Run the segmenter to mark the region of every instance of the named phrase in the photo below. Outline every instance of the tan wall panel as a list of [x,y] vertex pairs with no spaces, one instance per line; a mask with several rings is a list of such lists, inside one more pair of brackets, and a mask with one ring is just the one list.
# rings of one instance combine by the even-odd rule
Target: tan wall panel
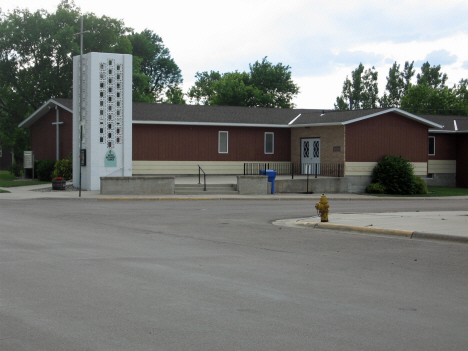
[[428,163],[428,173],[451,173],[455,174],[456,172],[456,160],[429,160]]
[[[133,175],[164,174],[198,174],[198,163],[207,174],[207,175],[222,174],[220,175],[229,174],[235,174],[239,175],[244,173],[244,163],[250,161],[173,161],[132,161]],[[258,163],[267,163],[270,161],[258,161]]]
[[[370,176],[374,168],[377,164],[377,162],[345,162],[345,176]],[[427,173],[427,163],[423,162],[412,162],[413,167],[415,175],[421,176],[425,176]]]

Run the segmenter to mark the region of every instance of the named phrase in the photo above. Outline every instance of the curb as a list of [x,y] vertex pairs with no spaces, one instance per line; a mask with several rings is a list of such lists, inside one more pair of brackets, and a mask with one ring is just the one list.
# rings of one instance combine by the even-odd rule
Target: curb
[[424,240],[431,240],[462,243],[468,244],[468,237],[457,236],[444,234],[428,233],[424,232],[401,230],[396,230],[376,228],[353,226],[333,224],[332,223],[312,222],[296,222],[295,225],[299,226],[310,227],[316,229],[330,229],[366,234],[377,234],[394,236],[405,237],[409,239]]
[[300,225],[310,227],[317,229],[330,229],[346,231],[364,233],[382,234],[385,235],[402,236],[411,238],[414,232],[405,230],[395,230],[375,228],[354,226],[342,225],[329,223],[315,222],[300,222],[296,225]]

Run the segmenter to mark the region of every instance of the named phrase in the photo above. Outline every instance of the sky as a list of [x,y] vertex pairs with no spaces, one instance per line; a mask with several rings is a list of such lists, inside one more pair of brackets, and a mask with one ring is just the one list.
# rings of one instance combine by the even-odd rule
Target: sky
[[[468,75],[468,2],[464,0],[394,0],[390,1],[350,0],[319,1],[315,0],[238,0],[234,1],[212,0],[183,0],[161,1],[137,0],[126,1],[106,0],[74,0],[75,4],[85,13],[90,12],[119,19],[137,32],[150,29],[160,36],[184,75],[184,93],[194,84],[196,72],[215,70],[221,73],[236,71],[249,71],[249,65],[267,56],[268,61],[290,66],[293,80],[300,88],[300,93],[294,100],[296,108],[333,109],[336,99],[341,93],[344,80],[362,63],[366,69],[373,67],[378,71],[379,95],[383,95],[389,69],[395,61],[403,67],[406,61],[413,61],[418,73],[422,64],[427,61],[433,66],[440,65],[449,78],[447,84],[452,86]],[[33,12],[40,8],[54,13],[60,0],[0,0],[0,7],[4,13],[15,8],[27,8]]]

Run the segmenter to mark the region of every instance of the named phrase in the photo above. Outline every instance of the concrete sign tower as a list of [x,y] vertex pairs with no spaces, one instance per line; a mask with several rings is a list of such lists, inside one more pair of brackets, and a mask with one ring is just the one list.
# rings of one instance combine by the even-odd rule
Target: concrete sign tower
[[[79,188],[80,176],[80,161],[81,163],[81,188],[85,190],[100,190],[100,177],[111,176],[132,176],[132,56],[130,55],[92,52],[84,55],[81,67],[80,66],[80,56],[75,56],[73,65],[73,185]],[[80,77],[81,76],[82,86],[80,86]],[[80,143],[81,145],[81,159],[80,156]]]

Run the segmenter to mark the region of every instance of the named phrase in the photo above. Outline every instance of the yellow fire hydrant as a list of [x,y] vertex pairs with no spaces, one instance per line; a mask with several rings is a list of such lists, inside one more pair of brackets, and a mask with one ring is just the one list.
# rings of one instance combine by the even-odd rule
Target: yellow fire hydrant
[[329,205],[328,202],[327,198],[323,193],[322,195],[319,202],[317,203],[316,203],[315,207],[321,218],[321,222],[328,222]]

